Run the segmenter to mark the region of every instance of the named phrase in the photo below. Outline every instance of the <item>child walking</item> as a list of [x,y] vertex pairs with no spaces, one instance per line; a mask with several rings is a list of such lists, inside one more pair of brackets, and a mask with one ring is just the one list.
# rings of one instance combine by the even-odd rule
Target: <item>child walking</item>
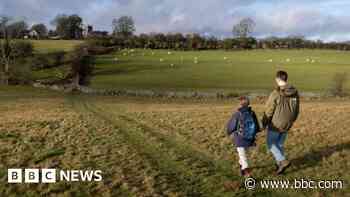
[[239,98],[240,105],[238,109],[233,114],[227,125],[227,134],[232,138],[237,150],[239,158],[240,170],[241,175],[247,177],[251,176],[251,171],[248,164],[247,151],[249,147],[255,146],[255,140],[256,134],[260,131],[260,127],[255,113],[250,106],[249,97],[243,96]]

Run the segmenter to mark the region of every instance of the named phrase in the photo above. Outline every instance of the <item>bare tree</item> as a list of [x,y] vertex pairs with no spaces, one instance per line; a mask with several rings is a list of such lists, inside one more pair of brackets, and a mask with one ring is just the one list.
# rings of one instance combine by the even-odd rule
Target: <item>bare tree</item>
[[79,88],[80,85],[87,85],[91,76],[92,75],[95,64],[95,60],[94,56],[90,54],[89,49],[89,48],[86,44],[82,44],[77,46],[76,46],[72,53],[71,54],[71,61],[70,65],[71,67],[72,85],[75,88]]
[[254,20],[248,17],[249,18],[243,18],[238,24],[234,25],[233,30],[232,29],[234,36],[236,36],[242,38],[246,38],[249,34],[253,32],[254,29],[256,24],[255,24]]
[[337,74],[336,72],[333,78],[333,82],[331,87],[330,92],[332,96],[345,96],[346,94],[345,90],[345,86],[347,79],[347,73],[343,72],[345,73],[338,72]]
[[1,16],[0,19],[0,29],[2,33],[3,37],[4,38],[0,40],[1,52],[0,62],[1,66],[1,83],[5,85],[8,85],[9,74],[9,70],[11,62],[11,41],[12,41],[8,31],[8,24],[10,20],[10,18],[5,16]]

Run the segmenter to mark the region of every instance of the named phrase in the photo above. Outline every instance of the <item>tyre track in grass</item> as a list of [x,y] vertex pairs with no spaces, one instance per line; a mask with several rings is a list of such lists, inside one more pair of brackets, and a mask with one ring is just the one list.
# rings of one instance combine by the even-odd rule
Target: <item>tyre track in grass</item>
[[[222,196],[247,195],[247,192],[253,194],[238,186],[235,190],[235,193],[225,190],[224,183],[228,181],[234,181],[239,182],[239,178],[232,173],[232,168],[228,166],[222,161],[216,161],[189,145],[173,136],[169,136],[157,131],[153,128],[146,125],[129,117],[124,113],[117,109],[118,113],[111,113],[91,102],[87,102],[86,107],[100,117],[108,121],[112,124],[125,130],[132,129],[128,134],[132,142],[132,138],[139,139],[143,144],[134,144],[135,148],[140,149],[143,151],[148,148],[146,155],[151,156],[150,160],[153,160],[155,165],[164,165],[165,170],[170,167],[173,172],[177,171],[178,181],[184,181],[181,185],[186,186],[182,188],[188,195],[188,191],[196,191],[196,193],[192,193],[191,196]],[[162,161],[167,161],[166,163],[162,163]],[[174,177],[170,176],[169,178],[173,179]]]
[[[113,197],[114,196],[173,196],[182,195],[180,192],[174,191],[171,187],[166,185],[160,186],[152,182],[158,182],[158,184],[167,180],[159,174],[159,169],[154,168],[154,166],[132,147],[131,144],[127,143],[127,139],[122,135],[119,135],[121,131],[117,128],[112,126],[112,130],[104,134],[98,140],[101,145],[98,148],[104,151],[98,159],[99,161],[103,161],[102,167],[108,168],[104,172],[104,184],[109,185]],[[104,119],[96,118],[96,114],[88,110],[83,102],[77,100],[77,97],[70,97],[69,99],[73,107],[82,115],[84,119],[88,120],[92,118],[101,124],[96,127],[108,124]],[[88,125],[93,128],[97,125]]]
[[[122,172],[124,177],[123,182],[128,184],[130,187],[141,188],[136,193],[137,196],[202,196],[201,191],[196,185],[196,181],[190,182],[184,180],[194,180],[192,177],[177,170],[176,166],[171,162],[164,162],[165,155],[156,153],[157,151],[155,146],[145,147],[144,145],[145,139],[137,135],[135,131],[121,129],[120,126],[114,123],[113,126],[114,131],[110,135],[105,137],[109,140],[106,144],[111,153],[116,149],[124,148],[128,151],[123,154],[115,155],[104,159],[111,161],[109,166],[117,165],[122,166],[123,171]],[[79,100],[82,97],[71,97],[70,99],[75,109],[87,117],[90,113],[96,118],[110,125],[111,121],[89,106],[85,101]],[[124,147],[109,146],[122,141]],[[144,183],[149,182],[149,179],[153,179],[154,182],[151,186]],[[135,156],[132,158],[127,158],[133,155]]]
[[159,144],[145,144],[149,141],[142,135],[140,135],[140,132],[135,126],[125,125],[125,122],[117,121],[112,118],[110,114],[96,110],[96,109],[86,102],[85,101],[85,106],[88,111],[95,114],[95,117],[102,119],[114,126],[115,129],[120,131],[119,135],[123,135],[123,137],[132,150],[136,151],[139,155],[143,158],[144,162],[148,163],[158,172],[158,176],[155,176],[155,189],[162,191],[166,190],[170,190],[175,194],[171,195],[161,195],[164,196],[209,196],[204,194],[199,184],[200,180],[189,172],[182,168],[182,169],[178,167],[178,161],[174,161],[170,159],[168,153],[166,152],[159,151]]

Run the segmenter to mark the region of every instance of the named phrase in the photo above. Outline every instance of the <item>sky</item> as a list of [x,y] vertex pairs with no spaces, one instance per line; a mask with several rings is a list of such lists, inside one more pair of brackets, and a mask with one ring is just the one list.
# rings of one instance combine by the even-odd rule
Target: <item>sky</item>
[[77,14],[82,17],[85,24],[92,24],[95,30],[103,30],[112,31],[112,19],[125,15],[132,16],[135,22],[137,33],[161,32],[165,33],[172,32],[190,33],[195,32],[204,35],[213,35],[220,38],[232,36],[232,27],[243,18],[250,17],[256,22],[256,26],[253,35],[259,38],[271,36],[305,36],[306,38],[315,40],[320,39],[326,41],[350,41],[350,0],[344,0],[226,0],[0,0],[0,15],[5,15],[23,19],[30,25],[37,23],[44,23],[51,27],[50,22],[57,14]]

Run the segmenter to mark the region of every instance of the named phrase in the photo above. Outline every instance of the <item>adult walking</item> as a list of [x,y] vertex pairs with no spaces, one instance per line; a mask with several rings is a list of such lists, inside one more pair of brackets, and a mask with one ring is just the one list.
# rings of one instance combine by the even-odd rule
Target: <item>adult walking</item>
[[292,164],[287,159],[285,155],[284,148],[284,144],[287,137],[288,132],[297,118],[299,114],[299,95],[297,89],[291,85],[287,83],[288,77],[287,72],[283,71],[277,71],[275,80],[278,87],[271,93],[269,97],[265,107],[265,111],[262,120],[263,128],[267,128],[267,145],[275,160],[276,160],[277,167],[276,174],[281,174]]

